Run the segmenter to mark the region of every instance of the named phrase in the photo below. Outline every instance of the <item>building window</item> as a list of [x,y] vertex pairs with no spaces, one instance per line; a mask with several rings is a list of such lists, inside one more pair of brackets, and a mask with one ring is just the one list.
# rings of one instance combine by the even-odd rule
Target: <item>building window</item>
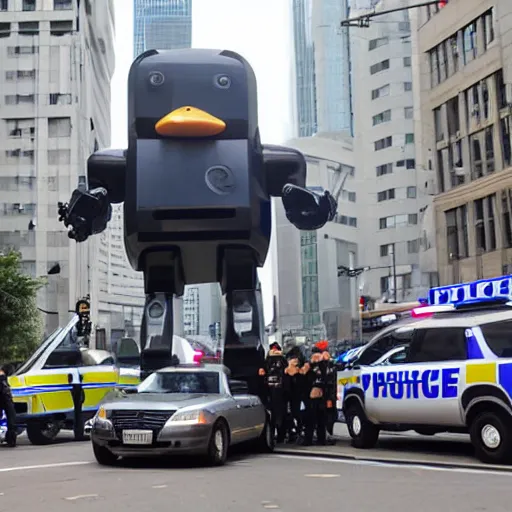
[[403,58],[403,61],[404,67],[411,67],[411,57],[409,56],[407,56]]
[[494,145],[493,128],[494,127],[490,126],[485,129],[485,141],[486,163],[486,173],[489,174],[494,172],[495,170]]
[[23,0],[22,5],[22,10],[25,11],[35,11],[36,4],[36,0]]
[[409,92],[407,91],[412,91],[412,82],[405,82],[403,83],[404,89],[404,91]]
[[356,192],[348,192],[348,200],[351,202],[356,202]]
[[54,10],[71,10],[73,6],[72,5],[72,0],[54,0]]
[[507,105],[506,89],[506,85],[504,81],[503,70],[501,69],[495,73],[495,82],[498,99],[498,105],[499,109],[505,108]]
[[417,239],[413,239],[415,240],[409,240],[407,243],[407,248],[408,254],[415,254],[419,252],[419,240]]
[[37,22],[20,22],[18,25],[18,31],[20,35],[29,36],[34,36],[39,34],[39,23]]
[[448,136],[458,136],[460,131],[460,121],[459,104],[459,100],[458,96],[450,99],[446,104],[447,119],[448,131]]
[[377,201],[379,202],[383,202],[383,201],[395,199],[395,189],[394,188],[386,190],[377,193]]
[[370,67],[370,74],[373,75],[379,72],[389,69],[390,65],[390,63],[389,58],[385,60],[375,64]]
[[35,104],[35,95],[31,94],[32,95],[6,95],[5,98],[5,104],[8,105],[31,104]]
[[72,95],[70,94],[53,93],[49,95],[49,104],[52,105],[70,105],[72,102]]
[[436,87],[440,83],[439,71],[438,56],[437,49],[435,48],[429,52],[431,83],[432,88]]
[[450,49],[451,55],[451,69],[449,70],[449,74],[452,75],[456,73],[459,69],[459,54],[458,39],[456,34],[449,38],[448,44]]
[[494,206],[496,195],[492,194],[483,199],[486,204],[487,208],[488,220],[488,235],[489,244],[488,250],[492,251],[496,250],[497,243],[496,238],[496,233],[495,229],[496,227],[494,211]]
[[408,144],[413,144],[415,140],[414,137],[414,133],[407,133],[405,136],[405,143]]
[[412,107],[405,107],[404,110],[404,115],[405,119],[413,119],[414,117],[414,108]]
[[438,59],[439,73],[439,78],[440,82],[445,81],[448,77],[448,58],[447,53],[446,44],[444,41],[437,46]]
[[408,186],[406,191],[407,193],[407,198],[411,199],[415,199],[417,196],[417,190],[415,186]]
[[389,217],[384,217],[379,219],[379,229],[384,229],[391,228],[395,227],[395,219],[394,215]]
[[390,84],[387,84],[383,86],[376,89],[372,90],[371,97],[372,95],[372,100],[374,100],[382,97],[389,96],[390,92]]
[[503,150],[503,155],[504,165],[508,167],[508,166],[512,165],[512,132],[510,124],[511,124],[511,120],[510,116],[505,118],[501,119],[500,126],[501,139],[501,143]]
[[392,146],[392,136],[389,136],[382,139],[378,140],[374,142],[374,150],[377,151],[384,149],[385,149]]
[[0,0],[0,12],[9,10],[8,9],[8,0]]
[[19,138],[26,137],[33,138],[35,135],[35,118],[25,118],[23,119],[7,119],[6,122],[7,130],[9,138]]
[[48,118],[48,138],[67,137],[71,137],[71,118],[67,117],[62,118]]
[[390,291],[389,280],[390,282],[390,277],[388,276],[383,276],[380,278],[380,282],[381,294],[385,294],[389,292]]
[[447,246],[448,258],[450,262],[455,259],[459,259],[459,248],[457,220],[457,208],[446,211],[445,214]]
[[415,159],[408,159],[404,162],[406,162],[406,169],[411,170],[415,169]]
[[416,214],[408,214],[407,219],[408,217],[407,224],[410,225],[417,225],[418,223],[418,214],[414,213]]
[[73,31],[73,20],[63,20],[61,21],[50,21],[50,34],[53,36],[62,36],[67,34],[71,34]]
[[487,50],[488,46],[494,41],[495,37],[494,28],[493,9],[488,10],[482,17],[483,33],[483,40],[484,50]]
[[18,81],[33,80],[35,79],[36,75],[36,70],[18,70],[16,73],[16,77]]
[[391,110],[387,110],[374,116],[373,117],[373,124],[374,126],[380,124],[391,121]]
[[389,42],[389,38],[387,37],[383,37],[375,39],[369,41],[369,51],[371,51],[375,49],[388,44]]
[[48,165],[69,165],[71,158],[70,149],[53,149],[48,151]]
[[477,253],[481,252],[485,252],[487,248],[485,232],[484,213],[484,208],[483,199],[479,199],[474,201],[474,209],[475,231],[475,238]]
[[477,27],[476,20],[463,29],[463,42],[464,60],[464,64],[467,64],[473,60],[477,57]]
[[393,171],[393,164],[389,163],[388,163],[376,167],[376,173],[377,177],[392,173]]
[[471,167],[471,176],[473,180],[480,179],[483,175],[483,165],[482,148],[482,144],[483,132],[478,132],[470,137]]
[[383,245],[380,245],[380,255],[381,257],[385,257],[389,256],[392,252],[392,249],[393,245],[391,244],[387,244]]
[[503,243],[506,248],[512,248],[512,192],[511,189],[502,191],[501,195],[502,199],[503,225]]
[[21,55],[30,55],[37,54],[39,49],[37,46],[31,45],[33,46],[12,46],[8,47],[8,56],[11,57],[17,57]]

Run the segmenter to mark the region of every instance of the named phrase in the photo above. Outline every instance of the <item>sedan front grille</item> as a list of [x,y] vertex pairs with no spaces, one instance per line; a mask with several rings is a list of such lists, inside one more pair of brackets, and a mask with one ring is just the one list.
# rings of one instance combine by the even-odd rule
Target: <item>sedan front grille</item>
[[145,411],[117,410],[112,412],[112,421],[113,425],[116,430],[148,430],[159,431],[176,411],[175,410],[167,411]]

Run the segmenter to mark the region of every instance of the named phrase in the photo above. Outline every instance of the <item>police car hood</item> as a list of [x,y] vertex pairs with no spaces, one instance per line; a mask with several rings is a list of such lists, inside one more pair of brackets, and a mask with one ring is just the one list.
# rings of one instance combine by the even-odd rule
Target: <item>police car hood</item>
[[102,405],[107,410],[175,410],[186,407],[207,405],[221,399],[223,395],[219,394],[180,393],[179,393],[139,393],[141,394],[127,395],[123,397],[118,397],[105,401]]

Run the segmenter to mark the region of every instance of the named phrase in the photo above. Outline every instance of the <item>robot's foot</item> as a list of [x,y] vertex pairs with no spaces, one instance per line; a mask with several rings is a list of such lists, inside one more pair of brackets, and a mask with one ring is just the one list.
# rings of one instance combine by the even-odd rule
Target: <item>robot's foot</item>
[[334,198],[328,191],[324,191],[322,195],[298,186],[288,184],[283,189],[282,201],[288,220],[296,227],[301,230],[315,230],[321,228],[329,221],[333,220],[337,212],[337,204]]

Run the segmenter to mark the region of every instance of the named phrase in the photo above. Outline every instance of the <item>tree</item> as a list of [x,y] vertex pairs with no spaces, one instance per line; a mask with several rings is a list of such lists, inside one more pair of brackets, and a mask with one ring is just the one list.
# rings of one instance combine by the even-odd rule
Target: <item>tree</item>
[[12,251],[0,255],[0,362],[18,361],[25,360],[33,352],[40,342],[42,333],[42,318],[37,306],[37,290],[46,283],[43,279],[36,279],[21,272],[21,257],[19,253]]

